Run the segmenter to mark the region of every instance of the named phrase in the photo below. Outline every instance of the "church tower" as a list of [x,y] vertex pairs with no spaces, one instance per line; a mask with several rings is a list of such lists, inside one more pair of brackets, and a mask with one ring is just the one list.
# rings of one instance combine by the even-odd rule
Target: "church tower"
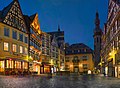
[[93,38],[94,36],[94,60],[95,66],[96,68],[99,63],[101,59],[100,55],[101,47],[101,41],[102,31],[100,27],[100,23],[99,16],[98,12],[96,12],[95,25],[94,33]]

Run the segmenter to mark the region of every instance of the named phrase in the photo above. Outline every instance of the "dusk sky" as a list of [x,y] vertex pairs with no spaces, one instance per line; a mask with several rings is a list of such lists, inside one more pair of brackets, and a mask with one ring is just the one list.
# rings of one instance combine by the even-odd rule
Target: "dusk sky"
[[[107,20],[107,16],[108,0],[19,0],[22,10],[23,14],[30,15],[35,14],[33,13],[38,13],[39,17],[40,24],[41,28],[42,31],[46,32],[57,31],[58,23],[60,26],[61,30],[65,32],[65,42],[67,42],[71,44],[74,43],[84,43],[89,46],[93,49],[93,31],[95,27],[94,22],[95,18],[95,14],[97,10],[99,12],[99,16],[101,23],[101,27],[103,30],[103,25],[106,21]],[[12,0],[0,0],[0,10],[4,9],[2,8],[8,5]]]

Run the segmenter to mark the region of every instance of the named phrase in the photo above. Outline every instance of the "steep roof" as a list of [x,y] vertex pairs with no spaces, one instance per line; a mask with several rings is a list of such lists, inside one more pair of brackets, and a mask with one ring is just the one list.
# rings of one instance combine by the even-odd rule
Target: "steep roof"
[[[26,32],[27,29],[26,29],[27,27],[26,27],[26,24],[24,23],[25,22],[25,20],[18,0],[14,0],[10,4],[5,7],[4,7],[2,11],[0,11],[0,21],[7,24],[8,25],[21,30],[22,32]],[[16,8],[20,10],[20,12],[19,15],[21,15],[23,19],[21,20],[23,22],[23,26],[21,25],[18,26],[18,23],[17,22],[12,21],[13,25],[10,25],[7,21],[11,20],[9,18],[11,18],[9,17],[10,14],[7,13],[12,12],[10,11],[12,9],[13,11],[16,11],[14,10],[15,7],[12,8],[12,6],[16,6],[17,4],[18,8]],[[12,17],[18,16],[18,15],[11,15]],[[14,13],[13,13],[14,14]],[[7,18],[6,17],[7,17]],[[22,28],[23,28],[23,29]],[[21,29],[22,29],[22,30]]]
[[37,13],[34,14],[30,16],[31,21],[33,21],[35,17],[37,14]]
[[31,23],[30,18],[28,15],[23,15],[24,17],[27,28],[28,29],[27,32],[29,32],[30,26],[30,21]]
[[1,20],[4,20],[5,17],[11,8],[14,3],[15,0],[13,0],[8,6],[4,7],[2,11],[0,11],[0,16]]
[[66,55],[75,54],[89,53],[93,53],[93,50],[89,47],[86,45],[82,43],[75,43],[77,44],[73,44],[65,48],[67,49],[64,51],[66,51]]
[[24,15],[24,18],[26,22],[27,26],[31,26],[30,25],[33,21],[36,15],[36,13],[30,16],[26,15]]
[[51,41],[53,38],[53,36],[55,36],[58,43],[58,47],[60,48],[62,43],[59,43],[60,40],[65,40],[63,39],[65,38],[60,36],[64,36],[64,31],[57,31],[53,32],[46,32],[51,35]]

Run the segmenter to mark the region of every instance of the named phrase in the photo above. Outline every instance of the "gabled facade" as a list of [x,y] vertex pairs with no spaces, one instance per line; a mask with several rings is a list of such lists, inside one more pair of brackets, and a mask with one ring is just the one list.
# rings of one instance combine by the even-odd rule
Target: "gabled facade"
[[65,54],[65,70],[72,72],[78,73],[81,74],[91,74],[92,73],[94,69],[93,54],[93,50],[84,44],[82,43],[76,43],[78,44],[73,44],[66,47]]
[[42,32],[42,37],[41,35],[42,41],[42,53],[41,57],[42,61],[42,65],[40,69],[41,74],[47,73],[51,73],[51,70],[53,61],[51,59],[51,35],[47,34],[46,32]]
[[38,18],[38,14],[37,13],[31,16],[24,15],[25,20],[27,25],[28,31],[27,29],[28,33],[28,37],[29,41],[28,44],[29,48],[28,46],[29,53],[29,57],[30,63],[29,67],[30,65],[30,70],[31,72],[35,72],[39,74],[40,74],[40,67],[42,60],[40,57],[40,56],[42,53],[42,41],[41,37],[42,35],[42,31],[41,31],[39,22]]
[[53,65],[52,73],[58,71],[59,69],[59,49],[57,41],[55,35],[54,35],[51,40],[52,40],[51,43],[51,60],[54,62],[52,63]]
[[58,31],[50,32],[46,32],[51,35],[52,38],[55,36],[57,43],[59,50],[58,48],[59,52],[59,57],[58,55],[59,59],[59,67],[60,71],[66,70],[65,69],[65,63],[64,65],[65,59],[65,44],[64,35],[64,31],[62,31],[60,30],[60,26],[58,26]]
[[12,2],[6,7],[1,11],[1,21],[6,24],[17,29],[18,29],[23,32],[26,32],[26,26],[25,22],[21,9],[20,5],[18,1],[19,0],[15,0]]
[[103,64],[101,65],[104,65],[105,69],[105,72],[104,73],[109,76],[118,77],[120,77],[120,65],[119,67],[120,63],[120,1],[118,0],[109,0],[108,11],[108,16],[107,21],[104,28],[104,33],[102,37],[102,46],[101,55]]
[[26,72],[26,74],[29,70],[29,66],[28,53],[28,36],[26,24],[25,25],[25,20],[22,13],[18,0],[13,0],[10,4],[1,11],[0,12],[0,53],[1,51],[0,58],[0,73],[3,74],[20,74]]

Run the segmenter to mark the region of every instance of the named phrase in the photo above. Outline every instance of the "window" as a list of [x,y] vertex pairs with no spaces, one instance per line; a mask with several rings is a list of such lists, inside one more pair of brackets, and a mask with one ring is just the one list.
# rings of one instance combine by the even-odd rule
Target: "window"
[[84,49],[81,49],[82,54],[84,51]]
[[30,33],[33,34],[33,31],[30,27]]
[[19,34],[19,40],[23,42],[23,34]]
[[4,31],[4,36],[10,37],[9,36],[9,28],[6,28],[5,26]]
[[78,53],[78,50],[74,50],[74,53]]
[[82,60],[85,61],[89,60],[88,59],[88,57],[86,56],[82,56]]
[[28,54],[28,50],[25,46],[25,54]]
[[5,66],[4,61],[0,61],[0,72],[4,72],[4,68]]
[[21,68],[21,62],[17,61],[15,61],[15,68]]
[[83,69],[87,69],[88,68],[88,64],[83,64]]
[[23,53],[23,48],[24,47],[20,46],[20,53]]
[[30,28],[30,33],[33,34],[35,34],[35,32],[31,29]]
[[12,37],[13,39],[17,39],[17,31],[14,31],[13,29],[12,33]]
[[13,68],[13,61],[11,60],[7,60],[7,68]]
[[97,38],[97,44],[99,41],[98,36]]
[[87,52],[87,49],[84,49],[84,52]]
[[78,63],[79,61],[78,56],[74,56],[72,62],[74,63]]
[[28,37],[25,37],[25,43],[28,43]]
[[78,60],[78,56],[76,56],[75,55],[74,60]]
[[17,52],[17,45],[16,44],[12,44],[12,50],[13,52]]
[[64,61],[69,62],[69,57],[66,57],[66,60]]
[[22,64],[23,69],[28,69],[28,63],[27,62],[23,62],[23,66]]
[[4,42],[4,51],[9,51],[9,43],[8,42]]

